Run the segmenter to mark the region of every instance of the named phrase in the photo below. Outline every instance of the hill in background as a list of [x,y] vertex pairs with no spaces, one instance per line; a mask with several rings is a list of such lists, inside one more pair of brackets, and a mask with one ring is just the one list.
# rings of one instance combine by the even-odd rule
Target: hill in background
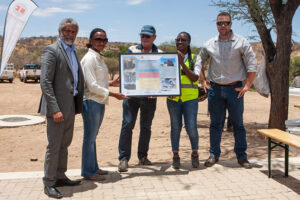
[[[24,64],[33,63],[40,63],[40,57],[43,50],[45,46],[54,43],[59,38],[55,37],[32,37],[28,38],[21,38],[18,42],[8,63],[14,63],[17,70],[21,68]],[[75,44],[77,48],[77,52],[80,60],[87,51],[86,44],[89,40],[86,38],[80,38],[80,37],[76,39]],[[134,44],[134,43],[113,42],[109,42],[106,47],[104,51],[110,51],[116,54],[119,52],[119,46],[128,47]],[[252,47],[256,54],[259,63],[263,57],[263,49],[261,43],[252,43]],[[293,51],[292,52],[291,57],[300,56],[300,43],[295,43],[293,47]],[[175,47],[167,48],[164,45],[167,43],[164,43],[159,46],[164,50],[175,49]],[[192,50],[194,53],[198,53],[199,49],[194,47]],[[0,35],[0,41],[2,45],[2,38]]]
[[[32,63],[37,64],[41,63],[40,62],[40,57],[45,46],[46,46],[53,43],[58,40],[58,37],[32,37],[28,38],[22,38],[18,41],[16,46],[10,58],[8,63],[14,63],[15,67],[17,70],[21,68],[26,64]],[[86,38],[77,38],[75,42],[75,44],[77,48],[77,53],[80,60],[87,51],[86,44],[88,43],[88,39]],[[104,51],[111,51],[117,53],[119,50],[119,46],[124,46],[128,48],[130,46],[135,44],[133,43],[111,42],[109,42],[106,47]],[[0,37],[0,41],[2,45],[2,37]],[[2,48],[1,46],[0,49]]]

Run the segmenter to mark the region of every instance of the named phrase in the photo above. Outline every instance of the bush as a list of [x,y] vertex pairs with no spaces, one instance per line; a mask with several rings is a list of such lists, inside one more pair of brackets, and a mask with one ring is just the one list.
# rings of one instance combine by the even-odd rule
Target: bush
[[292,59],[291,57],[290,65],[289,76],[289,80],[290,84],[292,83],[295,77],[300,75],[300,56],[297,56]]
[[117,74],[119,71],[119,59],[117,57],[113,57],[111,58],[105,57],[104,59],[107,66],[109,70],[109,75],[110,73],[111,80],[113,80],[116,73]]
[[[169,42],[165,42],[159,45],[159,49],[160,49],[164,52],[177,52],[176,44],[175,41],[171,41]],[[199,53],[201,49],[201,48],[193,46],[192,44],[190,47],[191,48],[191,52],[194,54],[199,54]]]
[[120,45],[118,46],[119,52],[119,54],[124,53],[126,53],[128,49],[129,46]]
[[110,58],[115,57],[116,57],[115,53],[112,51],[108,50],[108,51],[103,52],[103,56],[106,57]]

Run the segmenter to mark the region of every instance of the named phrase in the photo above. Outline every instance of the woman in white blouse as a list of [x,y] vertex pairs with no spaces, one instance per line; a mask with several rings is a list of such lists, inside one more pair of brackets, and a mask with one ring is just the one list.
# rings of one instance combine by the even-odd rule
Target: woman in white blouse
[[82,152],[82,163],[81,174],[85,179],[96,180],[102,180],[105,178],[98,176],[108,174],[108,172],[99,168],[98,165],[96,151],[96,137],[102,122],[105,110],[105,104],[107,104],[109,96],[112,96],[120,100],[127,98],[122,94],[109,91],[108,86],[119,86],[119,78],[109,83],[109,76],[108,69],[100,52],[102,52],[108,41],[106,33],[103,29],[97,28],[90,33],[89,43],[87,45],[88,51],[80,62],[84,73],[85,83],[84,93],[83,110],[82,114],[84,126],[84,134]]

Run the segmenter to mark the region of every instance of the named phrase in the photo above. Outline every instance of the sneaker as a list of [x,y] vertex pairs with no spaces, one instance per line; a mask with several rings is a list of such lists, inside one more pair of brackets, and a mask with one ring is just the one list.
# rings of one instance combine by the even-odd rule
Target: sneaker
[[139,165],[152,165],[151,161],[146,157],[144,157],[139,160]]
[[128,171],[128,162],[124,160],[121,160],[118,166],[118,171],[120,172],[124,172]]
[[198,168],[199,166],[199,155],[197,154],[193,154],[192,152],[191,156],[192,166],[194,168]]
[[177,156],[173,156],[173,161],[172,165],[174,169],[179,169],[180,167],[180,158],[178,154]]
[[243,167],[247,169],[251,169],[252,167],[251,163],[246,159],[238,159],[238,163]]
[[211,156],[206,160],[204,165],[207,167],[211,167],[212,166],[216,163],[217,163],[219,159],[212,156]]

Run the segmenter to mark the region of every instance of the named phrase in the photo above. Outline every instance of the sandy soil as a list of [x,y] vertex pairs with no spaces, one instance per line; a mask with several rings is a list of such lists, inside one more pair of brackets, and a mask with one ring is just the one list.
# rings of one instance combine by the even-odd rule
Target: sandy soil
[[[47,144],[46,133],[46,123],[43,124],[13,128],[0,128],[0,172],[27,171],[39,171],[43,170],[43,166],[45,150]],[[255,133],[257,128],[266,128],[269,116],[270,98],[261,97],[257,92],[248,92],[245,97],[245,106],[244,121],[247,132],[248,150],[248,155],[249,159],[266,159],[267,155],[266,140]],[[41,92],[39,84],[33,83],[23,83],[16,79],[13,83],[0,83],[0,115],[15,114],[19,114],[38,115],[37,111],[40,99]],[[111,97],[109,105],[106,108],[105,117],[97,138],[97,151],[100,166],[110,167],[118,165],[118,143],[122,118],[122,102]],[[149,159],[156,163],[170,163],[172,158],[170,139],[170,128],[169,117],[166,105],[166,98],[161,96],[158,100],[157,109],[152,127],[152,135],[149,153]],[[199,144],[199,151],[201,164],[208,157],[209,139],[209,118],[207,115],[207,100],[199,104],[198,118]],[[75,130],[72,144],[69,148],[69,156],[68,169],[79,169],[81,166],[81,152],[83,133],[83,124],[81,115],[76,115]],[[222,153],[220,160],[235,159],[235,155],[233,151],[234,140],[231,132],[224,132],[222,140]],[[181,158],[183,162],[190,162],[190,144],[185,130],[181,132],[180,151]],[[137,153],[137,144],[139,133],[139,120],[138,120],[133,134],[132,157],[129,164],[134,165],[138,164]],[[300,97],[290,97],[289,115],[289,119],[300,119],[300,109],[293,106],[299,102]],[[283,151],[277,150],[273,155],[284,156]],[[291,153],[292,156],[300,156],[300,154]],[[37,159],[37,161],[31,161],[31,159]],[[113,88],[113,90],[118,90],[118,88]]]

